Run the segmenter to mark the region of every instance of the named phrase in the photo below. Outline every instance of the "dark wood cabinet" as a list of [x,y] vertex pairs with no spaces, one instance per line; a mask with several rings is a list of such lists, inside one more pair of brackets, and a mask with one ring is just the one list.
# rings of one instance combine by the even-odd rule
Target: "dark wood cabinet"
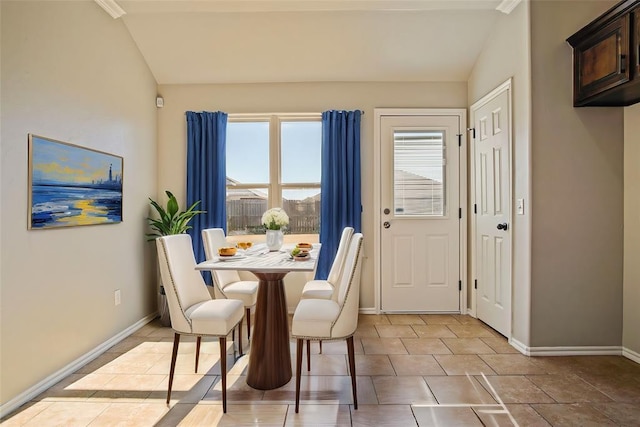
[[566,40],[573,48],[573,80],[574,106],[627,106],[640,101],[640,0],[625,0],[612,8]]

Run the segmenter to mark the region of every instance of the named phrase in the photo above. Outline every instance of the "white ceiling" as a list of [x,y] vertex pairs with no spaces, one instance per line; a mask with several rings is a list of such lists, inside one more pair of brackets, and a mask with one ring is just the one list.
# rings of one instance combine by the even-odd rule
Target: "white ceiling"
[[[503,14],[495,9],[500,5],[518,3],[516,0],[375,0],[118,0],[114,7],[120,6],[125,14],[121,17],[159,84],[355,81],[466,81],[476,59],[497,19]],[[99,3],[114,4],[114,0],[95,0]]]

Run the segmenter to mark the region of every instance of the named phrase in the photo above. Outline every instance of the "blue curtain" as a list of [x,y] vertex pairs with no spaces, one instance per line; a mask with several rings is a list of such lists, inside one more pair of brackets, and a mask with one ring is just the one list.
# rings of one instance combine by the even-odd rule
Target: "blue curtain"
[[[193,218],[191,224],[192,228],[188,232],[191,236],[197,262],[205,261],[205,256],[201,233],[202,229],[214,227],[222,228],[226,231],[226,136],[227,114],[222,112],[199,112],[186,112],[187,120],[187,207],[200,200],[199,209],[207,212]],[[210,273],[205,271],[204,278],[207,283],[212,284]]]
[[322,113],[322,136],[321,159],[322,163],[321,178],[321,196],[320,241],[322,245],[316,275],[316,279],[326,279],[335,256],[343,228],[347,226],[353,226],[356,232],[361,232],[361,180],[360,135],[361,111],[327,111]]

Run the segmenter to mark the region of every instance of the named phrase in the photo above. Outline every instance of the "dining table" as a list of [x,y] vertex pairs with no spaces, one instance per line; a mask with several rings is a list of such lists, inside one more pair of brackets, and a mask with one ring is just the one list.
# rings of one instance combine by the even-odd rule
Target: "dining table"
[[283,279],[289,272],[314,272],[321,246],[315,242],[306,259],[300,260],[291,256],[291,252],[296,245],[284,245],[280,250],[270,251],[265,244],[257,244],[246,250],[238,250],[236,255],[228,257],[217,256],[196,265],[196,270],[225,270],[248,271],[252,273],[258,278],[259,282],[246,381],[249,386],[261,390],[271,390],[287,384],[292,376],[288,313]]

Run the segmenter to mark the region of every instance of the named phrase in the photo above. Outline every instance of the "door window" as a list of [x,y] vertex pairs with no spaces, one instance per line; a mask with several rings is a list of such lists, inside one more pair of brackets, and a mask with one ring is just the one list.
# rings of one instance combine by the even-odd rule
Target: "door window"
[[444,216],[446,211],[446,172],[445,147],[444,143],[445,139],[444,130],[394,130],[393,137],[394,151],[394,211],[396,217],[409,216]]

